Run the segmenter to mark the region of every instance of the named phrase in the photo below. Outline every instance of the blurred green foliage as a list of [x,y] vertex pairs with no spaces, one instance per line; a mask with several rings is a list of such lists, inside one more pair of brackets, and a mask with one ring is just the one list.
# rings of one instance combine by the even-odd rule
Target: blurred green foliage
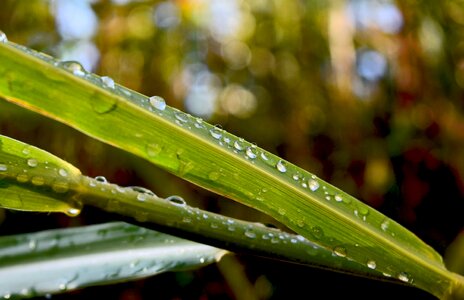
[[[92,72],[113,77],[115,81],[144,94],[164,96],[168,104],[201,117],[267,149],[314,173],[405,225],[442,254],[463,228],[464,120],[464,2],[459,0],[439,1],[424,4],[418,0],[404,1],[333,0],[329,1],[265,0],[184,0],[162,1],[35,0],[25,1],[3,0],[0,11],[0,28],[10,40],[67,60],[79,60]],[[244,219],[275,223],[267,217],[178,180],[138,159],[86,137],[64,126],[0,100],[0,132],[46,149],[79,167],[83,173],[91,176],[102,175],[122,185],[145,185],[160,195],[180,194],[197,206]],[[37,216],[39,223],[16,225],[28,217],[15,212],[3,212],[0,232],[7,233],[38,230],[42,227],[70,226],[69,222],[87,224],[112,218],[90,210],[74,221],[60,216],[54,221]],[[257,288],[257,295],[262,298],[283,296],[278,287],[270,288],[264,268],[261,274],[255,270],[248,275]],[[229,289],[220,285],[218,295],[207,291],[198,293],[207,297],[232,297]],[[186,286],[195,281],[189,275],[177,274],[179,286]],[[312,276],[332,277],[315,272]],[[122,293],[127,293],[134,292],[132,286]]]

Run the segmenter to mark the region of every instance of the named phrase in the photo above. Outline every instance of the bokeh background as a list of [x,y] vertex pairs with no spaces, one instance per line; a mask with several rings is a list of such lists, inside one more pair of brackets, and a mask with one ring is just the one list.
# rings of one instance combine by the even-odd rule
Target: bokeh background
[[[464,1],[323,0],[174,0],[168,1],[132,0],[0,0],[0,28],[10,40],[63,59],[80,61],[87,70],[111,77],[117,82],[144,94],[163,96],[168,104],[200,117],[291,161],[367,203],[407,227],[445,256],[451,269],[463,273],[464,229]],[[387,298],[434,299],[416,289],[244,255],[222,267],[212,266],[189,272],[169,273],[138,281],[103,287],[94,287],[51,298],[62,299],[106,298],[110,299],[254,299],[292,299],[299,294],[308,299],[330,298],[353,295],[358,299]],[[92,176],[102,175],[116,184],[146,186],[160,196],[181,195],[191,205],[243,219],[263,222],[285,229],[269,217],[184,182],[137,158],[93,140],[70,128],[0,100],[0,133],[43,148],[76,165],[84,174]],[[0,235],[105,222],[114,219],[112,215],[86,208],[78,218],[0,210]],[[234,289],[230,278],[236,276],[248,282],[248,289]]]

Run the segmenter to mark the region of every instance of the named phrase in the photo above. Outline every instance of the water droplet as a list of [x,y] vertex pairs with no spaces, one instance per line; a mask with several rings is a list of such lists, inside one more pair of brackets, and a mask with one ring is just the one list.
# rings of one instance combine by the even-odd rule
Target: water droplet
[[6,299],[10,299],[11,298],[11,294],[9,293],[7,293],[3,295],[3,298]]
[[284,208],[280,208],[279,207],[278,212],[280,215],[285,215],[286,214],[286,210]]
[[63,177],[67,177],[68,173],[65,169],[61,168],[58,170],[59,175]]
[[137,196],[137,200],[142,202],[146,200],[147,198],[147,194],[143,193],[138,193]]
[[8,169],[6,165],[4,164],[0,164],[0,172],[6,172]]
[[68,288],[67,287],[66,283],[61,283],[59,286],[59,290],[64,291]]
[[38,164],[37,160],[33,158],[31,158],[27,160],[27,165],[30,167],[36,167]]
[[324,233],[321,227],[317,226],[313,226],[312,228],[311,226],[311,231],[313,236],[317,239],[321,239],[324,235]]
[[258,156],[257,155],[256,151],[254,147],[247,147],[246,152],[247,157],[249,157],[250,159],[254,159]]
[[308,182],[309,189],[314,192],[318,190],[320,186],[318,182],[314,179],[310,179]]
[[77,208],[70,208],[66,211],[66,215],[71,216],[69,217],[74,217],[78,215],[79,215],[81,210]]
[[59,63],[59,67],[60,66],[77,76],[83,77],[86,73],[86,71],[80,63],[76,61],[63,61]]
[[398,274],[398,279],[402,281],[407,283],[410,282],[411,279],[410,278],[409,274],[406,273],[406,272],[402,272]]
[[373,260],[369,260],[367,263],[368,268],[372,269],[376,269],[377,266],[375,261]]
[[336,202],[342,202],[343,200],[343,198],[339,195],[335,195],[334,199],[335,199]]
[[269,157],[268,156],[265,152],[261,152],[260,156],[263,161],[267,162],[269,161]]
[[213,181],[215,181],[219,179],[220,177],[220,173],[218,172],[213,172],[215,171],[211,172],[208,174],[208,178]]
[[166,198],[166,200],[170,202],[172,204],[178,206],[184,206],[186,205],[186,201],[182,198],[180,196],[174,195]]
[[201,265],[202,264],[205,263],[205,258],[201,257],[200,260]]
[[23,183],[27,182],[29,179],[28,175],[26,174],[18,174],[16,178],[18,182]]
[[25,155],[29,155],[30,153],[30,146],[26,146],[22,151],[23,154]]
[[245,236],[249,238],[254,239],[256,236],[255,232],[248,230],[246,231],[245,232]]
[[41,186],[45,184],[45,179],[43,177],[39,176],[33,176],[31,180],[32,184],[37,186]]
[[336,247],[335,247],[333,251],[335,255],[336,255],[340,257],[346,257],[347,253],[346,254],[346,249],[344,247],[338,246]]
[[243,142],[244,140],[242,139],[238,139],[240,140],[235,141],[233,145],[234,148],[238,151],[242,151],[244,148]]
[[68,191],[69,187],[67,182],[61,181],[55,181],[52,186],[52,188],[55,192],[60,193],[64,193]]
[[284,161],[281,160],[280,159],[276,165],[277,170],[282,173],[285,173],[287,170],[286,166]]
[[146,152],[149,157],[156,157],[162,150],[162,146],[156,143],[149,143],[151,144],[147,144],[145,148]]
[[390,223],[389,220],[385,219],[387,220],[384,220],[381,224],[381,228],[383,231],[387,231],[389,227]]
[[0,31],[0,43],[7,43],[8,41],[8,39],[6,35],[3,31]]
[[29,241],[28,246],[30,250],[35,250],[37,246],[37,244],[36,240],[33,240],[33,239]]
[[228,230],[232,232],[235,231],[235,227],[233,226],[228,226]]
[[188,121],[188,118],[186,114],[182,112],[178,111],[180,112],[175,112],[175,118],[182,123],[184,123]]
[[296,181],[298,181],[300,178],[301,177],[297,174],[295,174],[291,177]]
[[158,96],[153,96],[149,98],[150,105],[154,107],[155,109],[163,111],[166,107],[166,103],[164,99]]
[[298,220],[297,221],[297,226],[301,228],[304,227],[305,223],[304,219],[300,219]]
[[110,77],[106,76],[103,76],[100,78],[104,86],[108,88],[113,89],[115,88],[115,84],[114,80]]
[[95,180],[101,183],[105,183],[104,184],[108,183],[107,179],[103,176],[97,176],[96,175]]
[[214,127],[209,130],[211,136],[215,139],[220,139],[222,136],[222,130],[217,126]]
[[331,200],[331,196],[329,195],[324,198],[329,201]]

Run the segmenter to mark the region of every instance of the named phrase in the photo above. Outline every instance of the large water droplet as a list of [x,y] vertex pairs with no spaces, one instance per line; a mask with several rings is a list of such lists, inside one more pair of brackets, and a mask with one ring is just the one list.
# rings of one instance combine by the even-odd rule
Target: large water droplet
[[61,168],[58,170],[59,175],[63,177],[67,177],[68,173],[65,169]]
[[37,186],[41,186],[45,184],[45,179],[41,176],[33,176],[31,180],[32,184]]
[[218,127],[216,126],[212,128],[209,131],[211,136],[215,139],[220,139],[222,136],[222,130]]
[[158,96],[153,96],[149,98],[149,102],[151,106],[152,106],[156,109],[161,111],[165,110],[166,106],[166,103],[164,99]]
[[27,165],[30,167],[36,167],[38,164],[37,160],[33,158],[31,158],[27,160]]
[[320,186],[320,184],[314,179],[310,179],[308,182],[308,186],[310,190],[314,192],[318,190]]
[[335,255],[339,256],[340,257],[346,257],[347,253],[345,248],[340,246],[336,246],[338,247],[335,247],[333,251]]
[[77,76],[83,77],[86,73],[86,71],[80,63],[76,61],[63,61],[58,64],[58,65],[62,67]]
[[280,160],[279,160],[276,165],[277,170],[282,173],[285,173],[287,170],[286,166],[284,161]]
[[23,183],[27,182],[29,180],[29,176],[28,175],[23,173],[23,174],[16,175],[18,176],[16,178],[18,182]]
[[368,268],[372,269],[376,269],[377,266],[375,261],[373,260],[369,260],[367,263]]
[[6,172],[8,169],[6,165],[4,164],[0,164],[0,172]]
[[103,176],[96,176],[95,179],[97,181],[105,184],[108,183],[107,179]]
[[110,77],[106,76],[103,76],[100,78],[104,86],[108,88],[113,89],[115,88],[115,84],[114,80]]
[[174,195],[166,198],[166,200],[170,202],[172,204],[178,206],[184,206],[186,205],[186,201],[181,197],[176,195]]
[[246,152],[246,156],[250,158],[250,159],[254,159],[258,156],[257,155],[255,147],[247,147]]
[[6,35],[3,31],[0,31],[0,43],[7,43],[8,41],[8,39]]

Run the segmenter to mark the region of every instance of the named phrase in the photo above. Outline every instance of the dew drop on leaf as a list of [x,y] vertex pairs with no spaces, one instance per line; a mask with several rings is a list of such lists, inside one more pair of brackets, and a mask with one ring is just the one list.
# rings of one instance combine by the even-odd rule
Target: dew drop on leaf
[[166,106],[166,103],[164,99],[158,96],[153,96],[149,98],[149,102],[151,106],[158,110],[162,111],[165,110]]
[[55,192],[60,193],[64,193],[68,191],[69,187],[67,182],[61,181],[57,181],[52,184],[52,188]]
[[27,182],[29,179],[28,175],[26,174],[18,174],[16,178],[18,182],[23,183]]
[[334,199],[335,199],[336,202],[342,202],[343,200],[343,198],[339,195],[335,195]]
[[245,236],[251,239],[257,238],[256,237],[256,236],[255,232],[251,231],[252,230],[248,230],[244,232]]
[[219,179],[220,175],[220,173],[218,172],[212,171],[214,172],[210,172],[208,175],[208,178],[213,181],[215,181]]
[[314,192],[318,190],[320,186],[318,182],[314,179],[310,179],[308,182],[309,189]]
[[45,184],[45,179],[41,176],[33,176],[31,180],[32,184],[37,186],[41,186]]
[[0,172],[6,172],[8,169],[6,165],[4,164],[0,164]]
[[222,136],[221,129],[218,127],[216,126],[212,128],[209,131],[211,136],[215,139],[220,139]]
[[411,280],[409,276],[406,272],[402,272],[398,274],[398,279],[402,281],[407,283],[411,281],[409,280]]
[[101,79],[102,82],[104,86],[108,88],[113,89],[115,88],[115,84],[114,80],[110,77],[106,76],[102,76]]
[[346,249],[344,247],[338,246],[336,247],[335,247],[333,251],[335,255],[336,255],[340,257],[346,257],[347,253],[346,254]]
[[65,169],[61,168],[60,168],[58,172],[60,176],[65,177],[67,177],[68,173]]
[[142,202],[146,200],[147,198],[147,194],[143,193],[138,193],[137,196],[137,200]]
[[95,180],[102,183],[106,183],[104,184],[108,183],[107,179],[103,176],[97,176],[96,175]]
[[79,62],[75,61],[63,61],[57,64],[70,72],[75,75],[78,76],[82,77],[83,76],[86,74],[86,70],[84,68]]
[[367,263],[368,268],[372,269],[376,269],[377,266],[375,261],[373,260],[369,260]]
[[241,139],[236,141],[235,141],[233,145],[234,148],[238,151],[242,151],[244,149],[243,140]]
[[7,43],[8,41],[8,39],[6,35],[3,31],[0,31],[0,43]]
[[178,206],[184,206],[186,205],[186,201],[181,197],[176,195],[174,195],[166,198],[166,200],[170,202],[172,204]]
[[251,159],[255,159],[257,157],[256,150],[252,147],[247,147],[246,152],[246,156]]
[[37,160],[33,158],[31,158],[27,160],[27,165],[30,167],[36,167],[38,164]]
[[279,160],[276,165],[277,170],[282,173],[284,173],[288,170],[287,169],[284,162],[281,160]]

